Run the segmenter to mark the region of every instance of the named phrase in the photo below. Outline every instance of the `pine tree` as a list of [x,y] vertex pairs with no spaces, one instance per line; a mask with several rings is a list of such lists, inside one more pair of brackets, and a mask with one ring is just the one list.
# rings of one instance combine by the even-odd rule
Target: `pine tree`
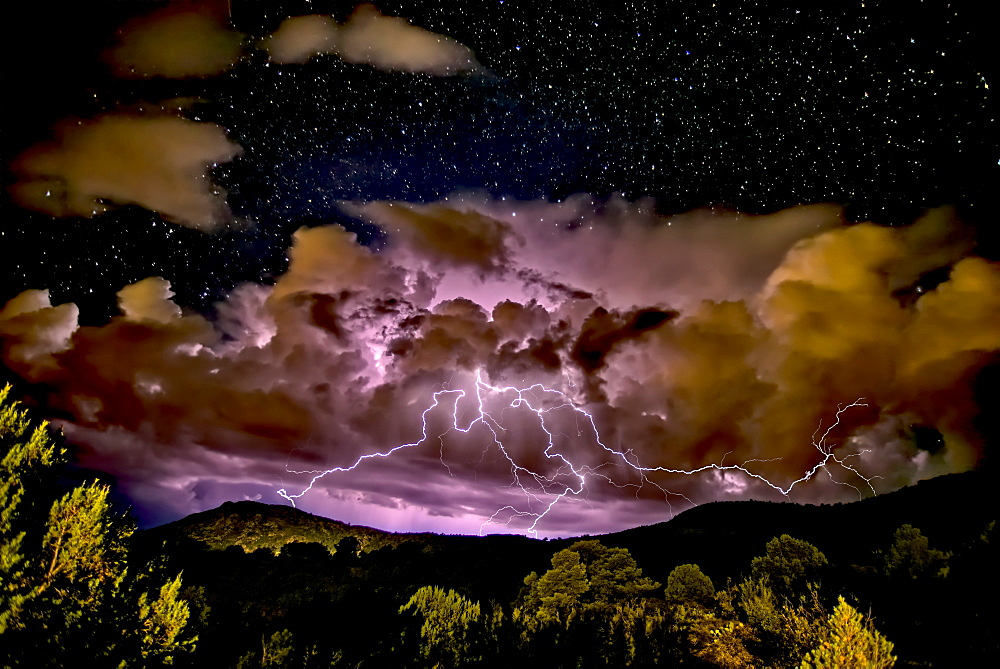
[[22,612],[34,593],[26,577],[30,565],[26,563],[25,543],[32,518],[38,514],[37,502],[29,493],[45,486],[46,475],[57,465],[64,461],[64,451],[49,440],[46,424],[38,425],[25,440],[31,426],[27,413],[7,401],[10,385],[0,390],[0,447],[4,456],[0,460],[0,634],[20,628]]
[[65,463],[65,451],[50,437],[45,423],[32,428],[27,412],[8,400],[9,386],[0,392],[0,649],[0,663],[4,666],[58,667],[89,663],[101,666],[153,666],[170,663],[177,652],[193,648],[193,640],[182,636],[188,615],[187,604],[179,599],[180,576],[164,585],[153,602],[143,591],[150,576],[144,569],[133,575],[128,570],[128,542],[134,530],[129,520],[112,512],[108,487],[92,481],[59,495],[56,484],[59,467]]
[[147,593],[142,593],[139,602],[139,611],[142,658],[147,661],[154,659],[166,660],[171,659],[175,653],[192,649],[196,638],[182,636],[190,614],[189,605],[179,597],[182,582],[179,573],[175,578],[165,583],[160,589],[158,597],[150,602]]
[[482,630],[481,604],[469,600],[452,590],[447,590],[434,586],[423,586],[414,593],[406,604],[399,608],[399,614],[413,609],[415,614],[422,616],[423,622],[420,631],[421,640],[420,655],[431,667],[454,667],[477,659],[475,649],[478,633]]
[[837,667],[845,669],[885,669],[895,665],[896,657],[892,655],[893,645],[873,627],[870,620],[861,614],[846,602],[843,597],[839,597],[837,606],[829,617],[823,640],[802,659],[801,669],[810,669],[828,667]]

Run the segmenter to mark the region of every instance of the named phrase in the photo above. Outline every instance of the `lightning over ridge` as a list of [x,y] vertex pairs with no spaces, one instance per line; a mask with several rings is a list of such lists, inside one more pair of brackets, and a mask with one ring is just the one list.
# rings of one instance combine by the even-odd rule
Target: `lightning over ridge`
[[[433,393],[430,404],[421,413],[420,439],[363,454],[349,464],[318,470],[285,469],[289,474],[309,476],[308,483],[298,493],[291,493],[286,486],[276,492],[294,506],[326,476],[353,471],[370,460],[389,458],[399,451],[421,447],[434,439],[439,441],[439,460],[449,475],[455,476],[445,457],[445,437],[450,433],[470,434],[476,427],[484,430],[487,441],[482,454],[494,447],[509,466],[511,481],[508,487],[519,490],[526,502],[518,506],[508,504],[496,509],[479,527],[480,536],[492,525],[508,525],[515,519],[531,520],[523,532],[536,537],[541,523],[556,506],[568,498],[586,499],[588,478],[593,477],[621,489],[634,488],[637,494],[642,487],[651,486],[659,490],[668,506],[670,496],[679,496],[693,504],[692,500],[680,493],[673,492],[651,477],[659,475],[694,476],[707,472],[733,473],[756,480],[786,497],[796,487],[824,472],[834,483],[854,488],[861,497],[863,492],[852,484],[835,479],[830,467],[837,467],[854,475],[876,494],[871,482],[878,477],[864,475],[850,459],[865,454],[865,449],[841,457],[830,442],[831,433],[841,422],[842,415],[852,408],[868,406],[862,398],[838,406],[832,423],[824,429],[822,422],[814,431],[811,445],[821,456],[820,460],[786,485],[777,483],[751,468],[753,463],[771,461],[775,459],[749,459],[739,464],[725,464],[725,455],[720,461],[689,469],[642,465],[633,449],[620,450],[606,444],[593,415],[563,392],[538,383],[525,387],[493,385],[484,379],[481,371],[477,370],[472,395],[471,419],[462,421],[463,403],[470,394],[459,388],[444,388]],[[539,452],[552,467],[551,471],[539,471],[522,463],[505,444],[504,414],[508,409],[534,415],[544,436],[544,447]],[[580,427],[576,436],[589,439],[604,455],[601,464],[582,463],[559,448],[559,438],[571,438],[555,428],[553,418],[558,412],[570,413]],[[436,410],[443,410],[450,405],[451,419],[444,431],[434,436],[428,426],[429,415]],[[502,400],[499,418],[487,408],[488,400]],[[614,474],[618,471],[624,471],[630,480],[619,481]]]

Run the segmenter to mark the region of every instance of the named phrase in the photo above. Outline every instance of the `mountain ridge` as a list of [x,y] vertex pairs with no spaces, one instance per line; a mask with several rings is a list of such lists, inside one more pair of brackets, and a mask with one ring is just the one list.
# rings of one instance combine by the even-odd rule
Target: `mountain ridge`
[[139,533],[142,543],[175,543],[184,539],[197,541],[216,551],[239,545],[248,553],[264,548],[276,553],[289,543],[319,543],[335,554],[337,544],[347,536],[358,540],[358,550],[367,552],[414,543],[429,549],[451,551],[464,542],[486,542],[537,553],[537,544],[545,547],[542,552],[549,553],[582,538],[597,539],[610,546],[626,548],[642,563],[663,561],[663,549],[668,546],[672,563],[698,562],[708,574],[732,573],[733,568],[760,554],[767,540],[784,533],[815,543],[839,559],[854,559],[888,544],[895,529],[906,523],[920,528],[935,543],[948,548],[996,518],[996,503],[990,492],[997,479],[981,470],[930,478],[897,491],[848,503],[821,505],[758,501],[718,501],[696,506],[662,522],[612,533],[546,540],[514,535],[453,535],[429,533],[396,533],[327,518],[284,505],[273,505],[252,501],[230,502]]

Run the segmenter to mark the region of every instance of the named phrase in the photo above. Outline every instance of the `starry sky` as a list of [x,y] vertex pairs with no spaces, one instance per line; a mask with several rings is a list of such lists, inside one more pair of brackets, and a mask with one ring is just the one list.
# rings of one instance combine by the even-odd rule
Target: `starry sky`
[[233,499],[262,499],[385,529],[574,535],[658,522],[695,503],[747,498],[842,502],[976,466],[989,456],[991,430],[981,414],[1000,346],[1000,289],[995,200],[1000,164],[987,22],[973,2],[550,2],[395,3],[239,1],[106,2],[65,10],[29,9],[6,83],[2,244],[8,258],[0,291],[4,375],[68,436],[81,467],[110,475],[143,524],[161,523]]

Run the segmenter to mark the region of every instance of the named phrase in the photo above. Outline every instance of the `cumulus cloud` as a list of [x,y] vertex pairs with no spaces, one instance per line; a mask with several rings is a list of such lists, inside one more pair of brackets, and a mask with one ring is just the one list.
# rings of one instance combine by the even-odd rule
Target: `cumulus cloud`
[[314,56],[322,54],[335,54],[346,62],[370,65],[379,69],[418,72],[437,75],[449,75],[476,70],[479,66],[471,50],[453,39],[413,25],[403,18],[382,15],[374,5],[364,4],[358,6],[345,23],[339,24],[329,17],[315,15],[294,17],[285,20],[273,34],[264,39],[262,45],[273,61],[281,63],[303,63]]
[[114,205],[135,204],[157,212],[168,220],[203,230],[212,230],[231,218],[223,193],[209,180],[209,171],[214,165],[228,161],[240,153],[240,147],[229,140],[220,126],[163,115],[139,115],[124,113],[108,113],[86,120],[72,119],[61,122],[55,129],[53,139],[34,146],[13,160],[10,166],[17,179],[10,188],[11,195],[19,205],[57,216],[94,216]]
[[[0,312],[5,362],[25,379],[46,384],[72,438],[85,446],[83,462],[117,474],[136,499],[170,501],[177,514],[210,507],[227,495],[257,495],[279,502],[278,488],[297,495],[325,468],[350,467],[366,455],[409,444],[389,457],[364,460],[356,470],[318,478],[299,506],[350,520],[404,529],[525,530],[560,491],[573,490],[536,528],[550,535],[610,530],[663,519],[689,503],[740,497],[776,498],[825,456],[815,437],[839,419],[824,445],[849,463],[793,487],[793,500],[842,501],[974,465],[980,453],[969,381],[1000,349],[1000,266],[969,254],[970,240],[948,211],[937,211],[902,229],[844,223],[838,207],[800,207],[760,217],[704,211],[663,219],[643,203],[597,202],[583,195],[560,203],[499,201],[467,194],[431,204],[375,203],[347,208],[386,229],[388,245],[376,254],[337,226],[302,229],[294,236],[289,269],[273,286],[243,286],[222,303],[213,322],[173,307],[167,282],[150,278],[119,293],[122,314],[103,327],[77,327],[72,305],[51,306],[41,291],[21,295]],[[945,446],[932,452],[917,447],[911,425],[940,430]],[[944,283],[924,286],[922,275],[951,271]],[[474,424],[480,404],[492,418]]]
[[243,53],[243,36],[227,27],[211,11],[186,5],[171,6],[156,12],[130,20],[118,30],[119,44],[105,53],[105,58],[117,76],[128,78],[145,78],[156,77],[175,78],[204,77],[220,73],[232,67]]

